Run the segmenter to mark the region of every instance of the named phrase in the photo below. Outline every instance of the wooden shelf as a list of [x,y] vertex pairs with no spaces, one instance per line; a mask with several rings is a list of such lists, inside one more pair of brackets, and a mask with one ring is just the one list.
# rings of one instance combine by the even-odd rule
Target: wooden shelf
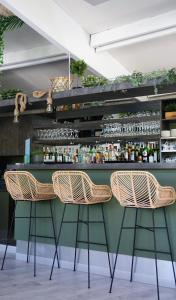
[[168,119],[162,119],[162,121],[176,121],[176,118],[170,118]]
[[176,153],[176,150],[165,150],[167,151],[163,150],[165,151],[161,151],[161,153]]

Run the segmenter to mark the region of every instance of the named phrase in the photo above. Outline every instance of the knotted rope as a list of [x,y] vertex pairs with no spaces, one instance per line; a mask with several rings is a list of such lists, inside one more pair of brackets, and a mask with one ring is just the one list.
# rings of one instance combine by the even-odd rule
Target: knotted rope
[[22,114],[26,109],[27,99],[27,95],[22,93],[17,93],[15,98],[15,102],[14,117],[14,122],[16,123],[18,122],[18,118],[21,112]]

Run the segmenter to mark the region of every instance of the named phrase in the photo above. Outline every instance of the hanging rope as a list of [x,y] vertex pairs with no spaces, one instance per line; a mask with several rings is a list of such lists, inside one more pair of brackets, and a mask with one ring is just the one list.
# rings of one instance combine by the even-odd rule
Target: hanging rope
[[21,112],[22,114],[26,109],[27,99],[27,95],[22,93],[17,93],[15,98],[15,102],[14,117],[14,122],[16,123],[18,122],[18,118]]

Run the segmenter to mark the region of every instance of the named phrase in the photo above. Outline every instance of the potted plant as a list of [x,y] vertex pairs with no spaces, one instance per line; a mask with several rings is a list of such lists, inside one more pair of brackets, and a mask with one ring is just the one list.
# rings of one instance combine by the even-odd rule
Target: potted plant
[[84,87],[93,87],[106,85],[108,81],[107,79],[103,77],[99,77],[94,75],[88,75],[87,77],[83,77],[82,79],[82,83]]
[[36,149],[31,152],[31,162],[34,163],[43,163],[43,152],[41,148],[40,149]]
[[165,119],[167,119],[176,118],[176,103],[174,102],[167,104],[164,109],[165,111]]
[[77,61],[72,61],[70,65],[70,70],[71,74],[76,75],[77,77],[77,87],[79,87],[78,85],[80,81],[81,77],[83,77],[84,74],[87,69],[87,65],[84,60],[75,60]]

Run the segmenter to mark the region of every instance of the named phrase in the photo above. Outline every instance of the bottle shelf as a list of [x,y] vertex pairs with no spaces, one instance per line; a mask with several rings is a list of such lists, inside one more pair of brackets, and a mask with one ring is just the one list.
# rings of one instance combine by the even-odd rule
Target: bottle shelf
[[162,150],[161,153],[176,153],[176,150]]
[[176,137],[161,137],[161,140],[176,140]]
[[161,120],[165,122],[170,121],[175,121],[176,123],[176,118],[170,118],[166,119],[163,119]]

